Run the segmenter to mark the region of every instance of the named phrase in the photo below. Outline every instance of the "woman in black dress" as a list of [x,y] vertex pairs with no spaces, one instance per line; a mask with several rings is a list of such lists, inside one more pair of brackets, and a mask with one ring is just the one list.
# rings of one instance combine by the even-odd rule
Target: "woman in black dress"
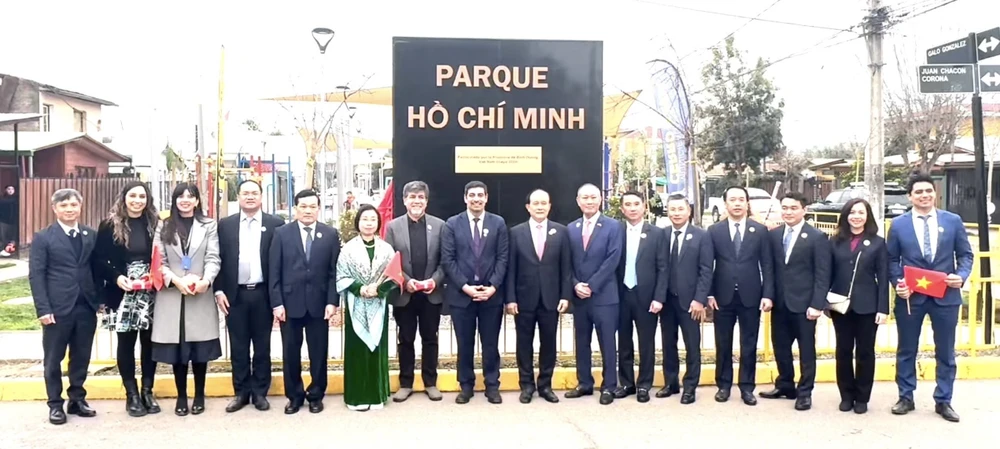
[[[126,411],[130,416],[140,417],[150,413],[158,413],[160,408],[153,393],[154,378],[157,364],[153,359],[151,337],[153,303],[155,292],[149,280],[150,260],[152,249],[152,239],[158,220],[156,207],[152,203],[152,195],[145,183],[133,180],[125,186],[119,198],[112,207],[109,217],[100,223],[94,254],[95,269],[104,283],[104,302],[106,309],[102,321],[102,327],[117,334],[117,366],[126,391]],[[135,346],[138,339],[141,343],[141,364],[142,386],[141,394],[136,382]]]
[[833,263],[830,292],[849,297],[850,304],[845,314],[829,311],[836,332],[836,375],[841,397],[840,410],[844,412],[852,410],[860,415],[867,411],[874,381],[875,365],[875,345],[878,326],[886,322],[889,310],[888,255],[885,240],[877,235],[878,228],[869,203],[858,197],[847,202],[841,212],[836,233],[832,238]]
[[[219,245],[216,222],[204,216],[200,204],[200,195],[196,184],[180,183],[172,194],[170,215],[157,229],[153,238],[160,256],[163,284],[157,295],[154,312],[156,317],[152,335],[154,360],[172,365],[178,394],[175,411],[176,415],[199,414],[205,410],[205,385],[208,362],[221,357],[220,328],[219,313],[211,286],[220,270]],[[194,374],[195,394],[193,404],[189,410],[187,399],[187,375],[189,362]]]

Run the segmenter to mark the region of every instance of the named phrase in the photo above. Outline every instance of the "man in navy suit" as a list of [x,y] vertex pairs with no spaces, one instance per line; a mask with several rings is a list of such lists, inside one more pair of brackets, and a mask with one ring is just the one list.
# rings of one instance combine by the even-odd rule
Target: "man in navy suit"
[[[897,302],[894,310],[899,336],[896,379],[900,398],[892,409],[892,414],[903,415],[915,409],[913,395],[916,385],[916,358],[924,316],[929,316],[933,330],[936,364],[936,388],[933,393],[936,413],[951,422],[959,422],[959,416],[951,406],[953,387],[957,370],[955,356],[955,336],[962,299],[960,289],[971,272],[974,256],[963,223],[958,215],[935,208],[936,193],[933,180],[927,173],[916,173],[910,177],[907,188],[913,207],[911,211],[893,219],[887,241],[889,260],[890,279],[896,283]],[[939,299],[911,292],[904,283],[903,266],[909,266],[947,273],[946,283],[948,288],[944,297]]]
[[[323,409],[322,401],[327,387],[327,368],[329,335],[328,322],[338,317],[339,297],[335,288],[336,270],[341,244],[337,229],[316,221],[320,205],[318,193],[305,189],[294,196],[296,221],[275,229],[269,252],[269,276],[270,302],[274,316],[279,323],[282,340],[283,376],[285,394],[289,401],[285,408],[285,414],[296,414],[307,399],[310,412],[319,414]],[[311,382],[305,389],[301,377],[301,350],[304,332],[308,348]]]
[[754,396],[757,346],[761,313],[770,311],[773,305],[774,289],[772,251],[765,226],[748,218],[749,211],[748,192],[744,187],[732,186],[725,190],[723,196],[729,218],[711,226],[708,231],[712,239],[715,258],[715,270],[709,306],[715,310],[714,321],[717,360],[716,383],[719,389],[714,399],[718,402],[728,402],[733,381],[732,352],[735,324],[739,323],[740,335],[739,386],[743,403],[753,406],[758,403]]
[[464,187],[467,210],[449,218],[442,233],[441,262],[448,279],[445,298],[450,310],[458,347],[458,379],[461,389],[456,398],[456,404],[466,404],[471,400],[475,383],[474,354],[477,326],[482,346],[483,372],[488,402],[498,405],[503,401],[499,393],[500,361],[498,341],[502,323],[504,307],[503,294],[496,294],[504,284],[508,261],[508,230],[503,217],[484,211],[489,196],[486,185],[479,181],[471,181]]
[[668,274],[668,291],[667,302],[660,313],[660,322],[663,351],[663,365],[664,387],[655,394],[659,398],[668,397],[681,392],[679,374],[678,327],[683,337],[686,356],[686,367],[683,383],[682,405],[695,403],[695,392],[701,376],[701,332],[699,323],[705,320],[708,294],[712,284],[714,252],[711,239],[705,230],[691,225],[690,220],[692,209],[688,200],[682,195],[674,194],[667,199],[667,212],[672,225],[665,230],[669,241]]
[[619,322],[619,296],[616,272],[622,252],[622,227],[619,222],[600,213],[602,201],[600,189],[592,184],[586,184],[578,189],[577,202],[583,214],[582,218],[576,220],[569,225],[570,246],[572,255],[574,296],[572,300],[576,345],[576,353],[578,386],[564,395],[569,399],[592,395],[595,381],[591,371],[591,337],[596,328],[603,365],[600,404],[612,404],[617,386],[616,351],[616,333]]
[[[66,412],[82,417],[93,417],[97,414],[86,401],[86,391],[83,386],[86,379],[97,322],[97,312],[100,307],[92,266],[92,254],[96,240],[96,231],[78,223],[82,201],[80,193],[72,189],[60,189],[53,194],[51,201],[57,222],[35,234],[32,243],[29,265],[29,281],[38,319],[42,325],[42,334],[44,377],[50,411],[48,420],[57,426],[67,421]],[[69,348],[69,387],[66,392],[70,402],[65,413],[62,408],[62,362]]]

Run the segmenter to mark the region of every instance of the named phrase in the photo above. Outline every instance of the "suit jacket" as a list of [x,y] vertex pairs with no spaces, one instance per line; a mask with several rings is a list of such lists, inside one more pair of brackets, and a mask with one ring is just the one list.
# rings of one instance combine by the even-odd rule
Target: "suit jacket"
[[442,234],[441,255],[441,263],[448,278],[445,295],[448,305],[466,308],[473,300],[461,290],[464,285],[484,285],[496,287],[497,291],[486,303],[491,306],[503,306],[503,290],[509,257],[508,230],[504,219],[497,215],[484,211],[481,243],[482,248],[479,260],[479,282],[475,281],[476,269],[476,259],[472,236],[472,232],[467,210],[449,218]]
[[78,225],[82,242],[82,250],[78,258],[69,237],[58,222],[34,234],[29,261],[29,282],[36,311],[38,317],[51,314],[58,318],[68,316],[73,310],[81,294],[96,314],[100,305],[94,274],[92,253],[96,242],[96,232],[89,227]]
[[327,225],[318,222],[314,224],[313,242],[309,261],[306,260],[300,225],[296,220],[277,229],[271,243],[269,251],[269,272],[268,279],[270,294],[270,302],[273,309],[283,305],[287,318],[302,318],[308,316],[314,318],[323,318],[326,305],[340,306],[340,299],[336,289],[336,267],[341,247],[341,241],[337,230]]
[[443,304],[443,284],[445,276],[444,270],[440,263],[440,256],[441,238],[445,222],[434,216],[425,214],[427,247],[426,251],[427,259],[425,273],[413,273],[411,244],[409,234],[409,224],[411,220],[405,215],[396,218],[389,222],[386,229],[385,241],[400,253],[404,280],[404,286],[399,289],[393,289],[388,296],[389,302],[395,307],[405,307],[409,302],[412,294],[406,290],[405,283],[413,279],[419,280],[433,279],[436,285],[435,289],[428,295],[428,302],[435,304]]
[[762,298],[775,299],[771,244],[767,236],[767,227],[749,218],[745,221],[747,229],[741,229],[742,239],[741,251],[737,256],[729,228],[730,222],[728,218],[709,227],[708,232],[712,240],[715,258],[714,279],[710,296],[714,296],[720,306],[729,305],[732,301],[736,287],[738,286],[742,304],[747,307],[758,307]]
[[578,219],[568,225],[573,267],[572,283],[573,287],[582,282],[588,284],[591,290],[591,297],[583,300],[577,297],[574,289],[573,302],[588,301],[598,306],[619,304],[619,298],[616,271],[623,253],[622,244],[622,225],[616,220],[600,214],[591,234],[587,249],[583,249],[583,217]]
[[786,264],[783,240],[788,225],[777,227],[769,232],[774,260],[775,283],[776,289],[775,307],[783,307],[796,314],[805,313],[809,307],[822,311],[827,305],[826,295],[829,291],[831,254],[828,236],[807,223],[803,223],[801,230],[794,237],[794,243]]
[[[888,248],[890,283],[894,285],[903,278],[903,266],[909,266],[958,275],[965,281],[971,273],[974,256],[964,225],[958,215],[947,211],[936,209],[938,229],[930,232],[938,232],[937,247],[932,263],[925,260],[913,223],[913,210],[893,219],[888,237]],[[944,297],[939,300],[933,299],[941,305],[962,305],[961,289],[948,288]],[[910,298],[911,304],[919,305],[929,298],[925,295],[913,293]]]
[[542,259],[538,259],[532,234],[536,223],[530,219],[511,228],[510,235],[509,267],[506,279],[506,303],[517,303],[520,309],[535,311],[540,301],[545,310],[555,311],[561,299],[570,299],[574,291],[571,283],[572,267],[567,227],[547,219]]
[[[215,281],[213,288],[215,292],[223,292],[230,301],[235,300],[239,286],[239,267],[241,220],[242,213],[238,212],[219,221],[218,229],[221,261],[221,270]],[[285,224],[284,220],[276,216],[259,211],[257,218],[259,220],[261,229],[259,253],[263,283],[267,285],[269,277],[269,249],[276,230]]]
[[[889,295],[888,254],[885,239],[876,235],[864,235],[854,251],[851,250],[851,240],[832,241],[832,255],[833,259],[830,292],[847,296],[850,292],[850,302],[849,309],[859,314],[889,313]],[[850,286],[854,276],[853,290]],[[857,260],[856,276],[854,272]]]
[[[182,259],[184,254],[179,238],[175,236],[174,241],[163,241],[162,236],[163,220],[158,224],[154,236],[154,244],[159,246],[161,258],[161,271],[164,281],[164,286],[157,294],[154,304],[152,336],[152,341],[158,343],[180,343],[181,304],[184,303],[184,331],[185,341],[190,342],[208,341],[220,338],[219,313],[211,286],[219,272],[220,268],[219,245],[216,221],[208,219],[204,223],[195,219],[192,224],[189,234],[188,255],[191,259],[190,270],[184,270]],[[192,296],[183,296],[174,284],[187,274],[193,274],[208,282],[210,286],[205,292]]]
[[[684,235],[679,236],[683,241],[681,245],[678,261],[678,268],[677,285],[668,286],[676,291],[678,296],[678,305],[683,311],[687,311],[692,300],[707,306],[707,297],[711,289],[713,274],[714,251],[711,239],[706,230],[694,226],[689,224]],[[674,230],[672,226],[664,229],[664,235],[667,239],[668,263],[668,278],[671,268],[669,262],[669,252]]]
[[[644,221],[641,227],[639,242],[635,262],[636,277],[637,283],[635,287],[639,305],[642,310],[647,310],[653,300],[666,304],[669,277],[668,272],[669,243],[663,230]],[[621,254],[616,273],[620,299],[627,289],[624,284],[624,280],[627,258],[627,225],[621,224]]]

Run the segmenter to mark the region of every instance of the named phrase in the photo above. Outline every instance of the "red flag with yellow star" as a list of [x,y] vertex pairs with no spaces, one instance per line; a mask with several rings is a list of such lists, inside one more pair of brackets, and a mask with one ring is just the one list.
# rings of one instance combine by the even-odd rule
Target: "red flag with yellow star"
[[904,266],[904,280],[909,290],[914,293],[922,294],[939,299],[943,298],[946,292],[947,288],[945,281],[947,274],[945,273],[908,266]]
[[392,258],[382,274],[384,278],[392,280],[398,285],[402,286],[404,282],[403,272],[401,268],[401,254],[397,251]]

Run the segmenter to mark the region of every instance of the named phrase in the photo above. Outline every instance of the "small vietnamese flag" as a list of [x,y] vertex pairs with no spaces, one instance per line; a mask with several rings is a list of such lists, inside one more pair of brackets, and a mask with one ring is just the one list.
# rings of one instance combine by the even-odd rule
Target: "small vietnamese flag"
[[382,275],[388,279],[392,280],[400,286],[402,286],[404,282],[403,273],[401,267],[401,254],[397,251],[386,267]]
[[943,298],[947,289],[946,281],[947,274],[937,271],[927,270],[909,266],[904,266],[904,280],[910,292],[922,294],[939,299]]
[[159,249],[159,245],[154,245],[151,257],[150,272],[150,279],[154,288],[158,291],[162,289],[164,283],[161,269],[162,263],[162,257]]

